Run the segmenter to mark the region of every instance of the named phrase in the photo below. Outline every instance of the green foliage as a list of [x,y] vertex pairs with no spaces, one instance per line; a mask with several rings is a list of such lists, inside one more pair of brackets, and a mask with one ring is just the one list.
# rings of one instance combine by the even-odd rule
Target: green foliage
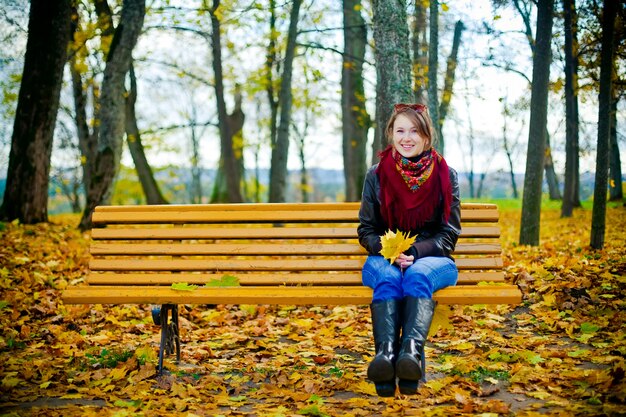
[[510,375],[508,371],[500,370],[491,370],[483,367],[479,367],[468,374],[469,378],[478,383],[482,383],[487,379],[493,379],[501,381],[507,381],[510,379]]
[[240,285],[239,280],[237,277],[231,275],[225,274],[219,280],[215,279],[211,280],[204,285],[207,287],[227,287],[238,286]]
[[172,289],[178,291],[193,291],[197,289],[198,287],[197,285],[189,284],[185,282],[178,282],[176,283],[172,283],[171,286]]
[[[120,351],[110,351],[105,348],[97,355],[87,354],[85,355],[88,360],[91,367],[95,367],[114,368],[121,362],[125,362],[129,359],[134,356],[133,352],[128,350]],[[141,358],[138,358],[140,362],[141,362]]]

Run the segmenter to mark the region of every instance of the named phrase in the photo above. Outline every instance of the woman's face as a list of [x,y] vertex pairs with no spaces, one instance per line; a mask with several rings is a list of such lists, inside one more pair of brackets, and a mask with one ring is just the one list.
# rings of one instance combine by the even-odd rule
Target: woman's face
[[404,157],[409,158],[417,156],[424,151],[426,140],[418,133],[417,128],[409,118],[402,114],[401,114],[396,117],[393,126],[393,130],[392,134],[393,146],[398,153]]

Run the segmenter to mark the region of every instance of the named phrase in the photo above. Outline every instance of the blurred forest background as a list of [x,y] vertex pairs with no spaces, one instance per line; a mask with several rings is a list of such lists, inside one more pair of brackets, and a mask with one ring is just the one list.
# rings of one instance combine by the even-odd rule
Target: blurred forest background
[[[89,216],[96,204],[318,201],[358,201],[365,172],[385,143],[380,131],[395,102],[426,102],[439,134],[438,148],[460,174],[463,199],[524,198],[523,220],[539,221],[537,202],[544,197],[562,201],[564,217],[598,192],[608,191],[609,200],[622,200],[624,134],[625,14],[623,2],[588,0],[494,0],[441,2],[437,1],[325,0],[59,0],[3,0],[0,16],[0,90],[0,195],[4,195],[3,218],[28,222],[46,221],[49,212],[83,212],[82,227],[89,227]],[[533,243],[533,233],[522,242]]]

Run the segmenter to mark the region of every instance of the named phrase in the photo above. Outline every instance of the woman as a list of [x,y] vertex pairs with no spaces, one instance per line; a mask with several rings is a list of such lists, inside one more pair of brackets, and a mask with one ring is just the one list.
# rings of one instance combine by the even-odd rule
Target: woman
[[[420,379],[425,375],[423,351],[436,304],[432,298],[433,293],[442,288],[456,284],[458,271],[451,255],[460,232],[460,204],[457,174],[433,148],[433,128],[426,106],[419,104],[396,104],[385,131],[389,145],[380,155],[380,162],[369,169],[365,179],[359,215],[360,223],[358,230],[359,242],[370,253],[362,269],[363,284],[373,289],[371,313],[376,355],[368,368],[368,378],[373,381],[379,396],[395,396],[397,377],[400,393],[415,394]],[[392,264],[380,255],[382,237],[388,230],[408,232],[417,238],[409,250],[399,256]]]

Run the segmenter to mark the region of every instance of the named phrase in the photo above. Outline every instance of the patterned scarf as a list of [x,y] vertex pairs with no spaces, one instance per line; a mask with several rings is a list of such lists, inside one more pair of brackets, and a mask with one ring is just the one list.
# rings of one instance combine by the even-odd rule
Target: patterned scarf
[[381,214],[385,222],[390,229],[398,228],[404,231],[411,231],[424,225],[424,223],[432,219],[436,209],[442,202],[443,206],[443,219],[446,223],[449,218],[452,199],[452,189],[449,177],[449,169],[444,158],[433,148],[422,153],[419,159],[414,162],[404,157],[390,146],[380,153],[380,161],[377,171],[380,180],[381,192]]

